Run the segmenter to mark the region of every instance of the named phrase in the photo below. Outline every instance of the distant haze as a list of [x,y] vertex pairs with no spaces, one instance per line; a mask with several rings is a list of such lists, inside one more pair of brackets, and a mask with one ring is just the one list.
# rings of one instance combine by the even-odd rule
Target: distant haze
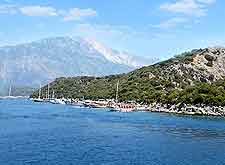
[[48,82],[53,80],[58,77],[65,77],[89,75],[98,76],[113,74],[125,73],[142,66],[151,64],[157,60],[155,59],[145,59],[141,57],[133,56],[125,52],[120,52],[107,47],[93,40],[88,40],[77,37],[69,38],[71,37],[57,37],[53,38],[49,38],[25,44],[21,44],[13,46],[0,47],[0,54],[1,58],[0,65],[0,93],[7,94],[7,90],[11,84],[15,87],[39,87],[39,84],[45,84]]

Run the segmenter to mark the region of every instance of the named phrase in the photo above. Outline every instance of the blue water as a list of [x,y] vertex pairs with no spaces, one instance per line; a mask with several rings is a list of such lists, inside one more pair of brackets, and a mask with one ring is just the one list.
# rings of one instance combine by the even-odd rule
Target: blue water
[[69,106],[45,104],[36,104],[26,100],[0,100],[0,164],[7,165],[36,165],[57,164],[61,165],[74,164],[105,164],[109,165],[118,164],[124,165],[129,164],[174,165],[225,165],[225,119],[214,117],[201,117],[179,116],[174,115],[144,112],[126,113],[110,112],[107,110],[76,109]]

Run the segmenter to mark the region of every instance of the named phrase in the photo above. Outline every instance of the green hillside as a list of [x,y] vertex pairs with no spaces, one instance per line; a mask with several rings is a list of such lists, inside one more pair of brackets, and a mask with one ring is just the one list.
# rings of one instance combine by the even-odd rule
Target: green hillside
[[[211,53],[210,57],[214,57],[213,50],[209,49],[200,49],[185,53],[168,60],[150,66],[135,70],[127,74],[115,75],[103,77],[85,77],[63,78],[59,78],[50,84],[50,92],[54,91],[57,97],[75,98],[96,99],[115,98],[116,92],[116,85],[119,80],[119,97],[120,101],[133,100],[146,103],[153,103],[155,102],[171,104],[184,103],[196,104],[200,103],[218,105],[225,105],[225,82],[222,78],[218,78],[210,72],[215,72],[216,71],[212,68],[218,64],[213,58],[209,58],[209,53]],[[46,85],[42,90],[43,97],[46,94],[47,86]],[[38,91],[36,91],[31,97],[37,97]],[[195,63],[196,58],[201,59],[199,63]],[[212,65],[207,64],[210,60]],[[218,54],[219,57],[222,54]]]

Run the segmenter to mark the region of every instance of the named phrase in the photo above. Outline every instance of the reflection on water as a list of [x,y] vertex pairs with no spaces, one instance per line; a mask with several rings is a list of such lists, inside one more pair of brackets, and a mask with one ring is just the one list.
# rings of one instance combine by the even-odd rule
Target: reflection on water
[[183,137],[188,138],[207,138],[205,139],[214,138],[212,139],[217,138],[225,138],[225,131],[223,130],[214,130],[202,129],[186,128],[164,128],[166,132],[175,136]]
[[26,100],[1,100],[0,105],[0,149],[0,164],[44,164],[126,164],[149,164],[154,165],[169,164],[208,165],[215,164],[222,165],[225,161],[225,119],[216,117],[199,117],[181,116],[166,114],[142,112],[128,113],[122,113],[110,112],[106,109],[96,111],[91,109],[76,109],[72,107],[66,106],[43,104],[35,104]]

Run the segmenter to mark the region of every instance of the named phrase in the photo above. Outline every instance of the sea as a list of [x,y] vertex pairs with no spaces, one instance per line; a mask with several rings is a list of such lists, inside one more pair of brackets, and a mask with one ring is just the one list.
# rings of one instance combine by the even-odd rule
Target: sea
[[170,165],[225,165],[225,119],[220,117],[186,116],[162,113],[140,112],[126,113],[112,112],[108,109],[98,109],[78,108],[66,105],[57,105],[42,103],[33,103],[32,101],[24,99],[5,100],[0,100],[0,165],[100,165]]

